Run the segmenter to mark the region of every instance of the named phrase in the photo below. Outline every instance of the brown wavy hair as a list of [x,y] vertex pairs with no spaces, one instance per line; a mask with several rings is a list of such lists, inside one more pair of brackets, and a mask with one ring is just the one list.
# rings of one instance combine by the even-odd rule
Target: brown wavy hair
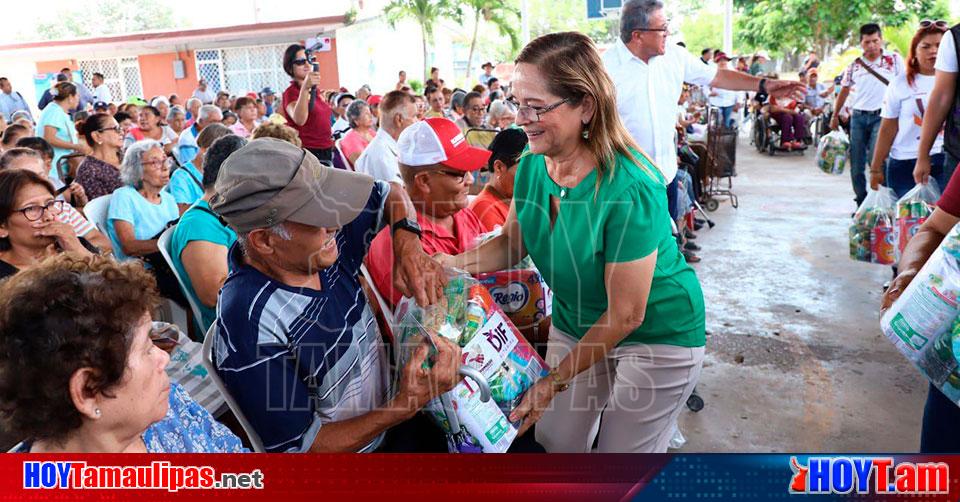
[[109,391],[120,383],[125,373],[133,333],[143,315],[152,312],[160,302],[154,277],[137,261],[119,263],[111,258],[64,253],[45,260],[35,267],[22,271],[0,283],[0,421],[5,429],[23,439],[63,441],[83,423],[70,395],[69,380],[80,368],[93,368],[95,376],[88,384],[88,392],[110,396]]
[[639,161],[634,152],[638,153],[649,161],[651,165],[656,165],[638,146],[621,121],[617,109],[615,88],[603,65],[596,47],[590,38],[580,32],[560,32],[540,36],[529,43],[521,52],[514,62],[530,64],[537,67],[546,80],[550,93],[568,100],[571,105],[579,105],[587,95],[597,103],[593,118],[585,127],[589,139],[584,140],[595,159],[598,171],[597,184],[598,190],[605,173],[612,176],[616,163],[616,155],[620,154],[634,161],[637,166],[652,175],[643,163]]
[[908,55],[906,69],[906,78],[909,86],[914,87],[916,76],[920,71],[920,67],[916,57],[917,48],[922,39],[929,35],[943,34],[948,30],[936,26],[936,24],[932,24],[928,26],[919,28],[912,39]]

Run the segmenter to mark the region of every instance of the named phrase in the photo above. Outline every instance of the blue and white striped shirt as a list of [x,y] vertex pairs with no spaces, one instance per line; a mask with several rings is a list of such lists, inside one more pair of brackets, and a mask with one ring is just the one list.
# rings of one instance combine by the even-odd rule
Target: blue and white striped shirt
[[[383,209],[390,186],[379,180],[374,185],[365,210],[354,220],[342,228],[336,237],[339,256],[332,266],[320,271],[321,290],[287,286],[244,264],[240,247],[235,244],[230,252],[230,274],[220,293],[218,317],[213,359],[221,378],[269,452],[305,452],[310,448],[323,424],[341,421],[365,414],[383,405],[390,397],[389,374],[385,349],[374,317],[358,280],[360,266],[372,240],[383,223]],[[382,443],[382,434],[360,451],[372,451]]]

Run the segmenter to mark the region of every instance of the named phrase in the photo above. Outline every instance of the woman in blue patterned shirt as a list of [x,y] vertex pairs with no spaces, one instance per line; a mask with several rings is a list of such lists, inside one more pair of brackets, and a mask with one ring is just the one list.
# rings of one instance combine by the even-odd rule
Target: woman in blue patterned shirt
[[104,257],[62,254],[0,283],[0,422],[5,430],[27,439],[15,448],[16,452],[143,453],[245,452],[240,440],[187,395],[180,386],[171,383],[164,370],[170,357],[152,342],[150,314],[160,301],[153,277],[137,262],[119,263]]

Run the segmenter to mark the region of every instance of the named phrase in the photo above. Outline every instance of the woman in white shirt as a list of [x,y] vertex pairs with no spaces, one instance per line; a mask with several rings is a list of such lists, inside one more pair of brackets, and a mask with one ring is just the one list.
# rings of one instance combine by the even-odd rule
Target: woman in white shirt
[[[921,126],[935,79],[935,65],[941,40],[946,29],[945,25],[933,23],[919,28],[911,42],[906,72],[892,80],[886,91],[881,112],[882,121],[871,165],[870,185],[873,190],[884,184],[892,189],[900,198],[915,185],[913,173],[920,145]],[[941,130],[929,152],[931,169],[930,176],[936,180],[941,191],[945,187],[948,179],[944,172],[943,135]]]

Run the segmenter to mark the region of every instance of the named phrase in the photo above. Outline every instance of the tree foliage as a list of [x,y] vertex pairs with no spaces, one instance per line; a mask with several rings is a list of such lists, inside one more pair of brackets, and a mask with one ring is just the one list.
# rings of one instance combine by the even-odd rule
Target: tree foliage
[[738,39],[751,48],[762,48],[785,54],[814,49],[823,55],[835,47],[845,48],[855,44],[857,29],[866,22],[877,22],[885,26],[901,26],[918,18],[945,19],[949,14],[948,0],[734,0],[738,13],[736,32]]
[[145,31],[170,29],[182,24],[177,22],[170,8],[157,0],[141,0],[134,2],[119,0],[102,0],[93,3],[80,5],[64,13],[58,13],[51,21],[39,23],[35,28],[36,34],[40,39],[48,40],[85,37]]
[[454,0],[392,0],[384,9],[384,13],[388,22],[392,25],[403,19],[411,19],[418,23],[421,29],[424,68],[423,73],[425,79],[429,79],[428,44],[432,41],[435,24],[442,19],[453,19],[462,25],[463,17],[461,2]]
[[476,49],[479,29],[482,23],[488,23],[496,27],[500,36],[508,39],[511,53],[516,53],[520,48],[520,37],[518,31],[521,15],[519,9],[505,3],[501,0],[461,0],[465,6],[474,13],[474,24],[470,47],[466,72],[468,79],[472,70],[473,58]]

